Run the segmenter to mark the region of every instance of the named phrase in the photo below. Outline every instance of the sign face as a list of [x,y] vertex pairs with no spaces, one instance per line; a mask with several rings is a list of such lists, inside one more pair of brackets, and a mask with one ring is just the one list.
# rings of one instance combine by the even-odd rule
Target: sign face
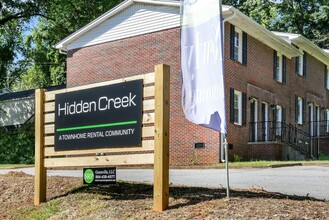
[[76,150],[100,148],[104,148],[118,146],[141,146],[142,101],[143,80],[136,80],[123,83],[93,88],[60,94],[56,94],[55,99],[55,151],[68,150]]
[[83,171],[83,184],[115,184],[116,182],[116,169],[115,167],[112,167],[108,168],[84,168]]

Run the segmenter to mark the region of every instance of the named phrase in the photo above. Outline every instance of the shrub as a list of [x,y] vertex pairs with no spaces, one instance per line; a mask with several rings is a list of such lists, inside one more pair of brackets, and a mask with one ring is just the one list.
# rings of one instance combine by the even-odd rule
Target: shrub
[[5,164],[30,164],[34,163],[34,124],[27,124],[11,129],[9,131],[2,127],[0,127],[0,163]]
[[233,157],[234,155],[234,162],[241,162],[242,161],[242,157],[241,157],[238,155],[234,154]]

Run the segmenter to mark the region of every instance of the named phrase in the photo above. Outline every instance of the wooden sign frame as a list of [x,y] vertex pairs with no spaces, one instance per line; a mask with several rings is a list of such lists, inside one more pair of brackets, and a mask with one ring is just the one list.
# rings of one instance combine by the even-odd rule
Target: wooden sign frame
[[[155,65],[155,72],[100,83],[48,92],[42,89],[37,89],[35,93],[35,185],[34,204],[39,205],[46,200],[47,176],[47,168],[58,167],[77,167],[131,165],[154,164],[154,210],[159,211],[165,210],[169,204],[169,137],[170,69],[168,65],[163,64]],[[114,147],[108,148],[83,150],[61,151],[54,151],[55,94],[81,90],[89,88],[120,83],[137,79],[143,79],[143,104],[142,137],[142,146],[119,148]]]

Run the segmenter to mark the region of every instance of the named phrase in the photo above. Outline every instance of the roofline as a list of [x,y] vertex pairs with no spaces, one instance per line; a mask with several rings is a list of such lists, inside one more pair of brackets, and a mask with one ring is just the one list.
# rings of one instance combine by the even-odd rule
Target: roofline
[[[319,60],[328,65],[329,65],[329,55],[328,50],[322,49],[308,39],[301,35],[302,34],[298,34],[279,32],[272,32],[275,34],[279,36],[281,36],[288,37],[290,41],[303,49],[307,52],[315,57]],[[311,51],[306,50],[302,43],[304,43],[314,49],[316,53],[315,54]],[[322,55],[327,58],[324,60],[318,55]]]
[[[82,28],[67,37],[58,43],[54,46],[55,48],[63,51],[67,51],[67,45],[74,40],[109,18],[113,16],[121,11],[125,9],[134,3],[142,3],[147,4],[169,6],[176,7],[180,7],[181,4],[180,1],[170,0],[165,1],[157,0],[126,0],[99,17]],[[223,5],[223,13],[227,13],[231,12],[239,17],[244,21],[248,22],[257,29],[261,31],[265,36],[270,38],[270,39],[275,42],[271,43],[266,43],[267,40],[256,35],[252,31],[244,30],[247,33],[258,40],[259,40],[272,48],[277,50],[279,49],[279,52],[290,58],[295,56],[302,55],[300,51],[264,27],[259,24],[251,18],[241,12],[237,9],[232,6]],[[276,43],[282,45],[286,50],[281,49],[279,48],[275,48]],[[241,28],[243,31],[243,27],[238,27]],[[234,19],[230,20],[233,21]]]
[[[276,42],[284,46],[289,51],[278,51],[281,53],[285,55],[286,57],[291,58],[302,54],[298,49],[294,47],[290,44],[267,29],[240,11],[234,7],[230,5],[229,10],[230,10],[245,21],[249,22],[250,23],[267,36],[269,37]],[[244,30],[243,27],[238,27],[256,39],[264,43],[263,42],[267,40],[261,41],[259,37],[255,35],[252,31]],[[271,47],[272,48],[277,50],[274,46],[270,46],[270,45],[265,43],[265,44]]]
[[138,3],[150,4],[167,6],[180,7],[180,1],[167,1],[147,0],[127,0],[119,4],[91,22],[82,28],[73,33],[59,42],[53,47],[55,48],[63,51],[67,51],[67,47],[65,45],[74,40],[78,37],[82,35],[101,23],[121,11],[127,8],[135,2]]

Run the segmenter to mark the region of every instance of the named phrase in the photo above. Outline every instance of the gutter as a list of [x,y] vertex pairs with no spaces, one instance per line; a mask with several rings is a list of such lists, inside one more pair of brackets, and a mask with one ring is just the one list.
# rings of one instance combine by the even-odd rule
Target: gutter
[[150,4],[155,5],[173,6],[175,7],[179,6],[178,7],[180,6],[180,2],[178,1],[174,2],[174,1],[169,2],[169,1],[164,2],[166,1],[160,2],[162,1],[146,0],[133,0],[133,2],[140,3]]

